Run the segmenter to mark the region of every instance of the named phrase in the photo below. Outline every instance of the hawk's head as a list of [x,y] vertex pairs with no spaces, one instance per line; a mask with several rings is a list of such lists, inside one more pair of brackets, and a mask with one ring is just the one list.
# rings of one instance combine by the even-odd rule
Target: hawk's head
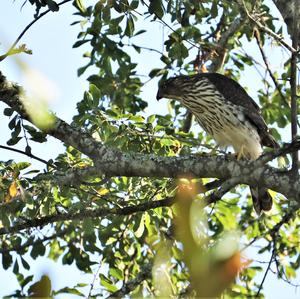
[[172,78],[171,78],[161,83],[156,97],[158,101],[162,98],[166,98],[180,100],[184,97],[183,96],[190,92],[193,83],[191,77],[192,76],[185,76],[181,75],[183,76],[179,76]]

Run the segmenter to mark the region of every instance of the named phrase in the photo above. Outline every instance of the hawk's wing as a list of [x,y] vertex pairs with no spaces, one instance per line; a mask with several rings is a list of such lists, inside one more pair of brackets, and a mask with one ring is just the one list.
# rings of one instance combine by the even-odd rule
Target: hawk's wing
[[213,83],[216,88],[225,98],[229,102],[235,105],[244,107],[244,113],[246,117],[257,129],[258,133],[261,138],[261,141],[263,145],[271,147],[278,147],[277,143],[269,133],[268,128],[265,122],[260,113],[260,108],[256,103],[247,93],[241,85],[235,81],[223,75],[216,73],[201,73],[196,76],[202,77],[206,77],[209,81]]
[[227,101],[231,102],[235,105],[242,106],[248,110],[253,110],[259,113],[260,109],[256,102],[252,99],[241,85],[234,80],[223,75],[216,73],[202,73],[196,76],[205,77],[214,84],[218,91],[224,96]]

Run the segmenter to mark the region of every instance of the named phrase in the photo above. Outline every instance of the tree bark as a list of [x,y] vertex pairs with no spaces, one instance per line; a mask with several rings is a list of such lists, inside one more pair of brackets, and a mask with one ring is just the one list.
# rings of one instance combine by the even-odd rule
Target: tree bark
[[[288,0],[273,0],[273,1],[283,18],[285,23],[287,27],[288,32],[292,38],[293,34],[294,22],[294,17],[295,15],[299,15],[300,5],[300,1],[298,0],[286,1]],[[298,32],[297,40],[300,41],[300,29]],[[296,20],[298,23],[299,24],[299,20]]]

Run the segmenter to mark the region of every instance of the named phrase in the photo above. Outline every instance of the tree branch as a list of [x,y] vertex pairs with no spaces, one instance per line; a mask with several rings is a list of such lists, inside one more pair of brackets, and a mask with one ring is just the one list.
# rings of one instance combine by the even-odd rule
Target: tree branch
[[[34,178],[38,181],[41,181],[54,180],[58,185],[63,186],[72,186],[74,187],[79,186],[83,184],[85,185],[89,185],[86,181],[88,178],[101,176],[102,174],[96,167],[90,166],[88,166],[84,168],[72,168],[66,171],[56,171],[54,176],[54,173],[43,173],[39,174]],[[91,185],[95,185],[93,184],[89,184]],[[99,184],[98,182],[97,185]]]
[[[274,3],[278,9],[282,16],[287,27],[288,32],[292,38],[293,34],[294,36],[294,27],[295,15],[295,11],[298,10],[299,12],[299,2],[297,5],[297,2],[293,3],[293,1],[279,0],[273,0]],[[300,30],[295,37],[296,37],[299,42],[300,40]]]
[[297,50],[292,46],[287,43],[283,37],[277,34],[269,28],[268,27],[263,25],[256,17],[250,14],[244,2],[243,8],[247,15],[250,21],[252,21],[257,27],[257,28],[266,33],[273,38],[287,49],[292,53],[297,53]]
[[56,239],[65,235],[70,232],[70,227],[59,232],[47,237],[42,238],[44,239],[39,239],[35,240],[31,238],[30,238],[24,243],[17,246],[13,246],[7,247],[2,244],[2,248],[0,248],[0,252],[1,254],[13,251],[15,251],[19,253],[21,252],[28,247],[33,246],[40,243],[51,240]]
[[[0,144],[0,148],[11,151],[19,153],[25,155],[38,161],[47,165],[49,165],[49,162],[30,153],[27,153],[24,151],[7,146],[1,145]],[[53,165],[53,168],[55,168],[55,165]]]
[[206,205],[217,202],[219,200],[228,192],[238,184],[239,184],[239,179],[238,177],[234,177],[225,181],[221,184],[220,188],[215,191],[209,195],[206,199]]
[[270,235],[272,239],[276,234],[277,234],[283,225],[288,223],[295,215],[295,210],[296,209],[292,208],[282,217],[282,219],[269,230],[264,232],[264,233],[259,235],[255,237],[246,245],[239,251],[243,252],[244,251],[252,245],[258,240],[264,237],[266,237],[266,235]]
[[142,212],[160,207],[168,207],[173,204],[175,199],[172,197],[161,200],[150,201],[133,206],[128,206],[121,208],[101,208],[93,210],[82,210],[76,213],[57,214],[53,215],[46,216],[38,218],[29,219],[25,221],[20,221],[12,226],[8,227],[4,227],[0,228],[0,235],[12,233],[16,233],[22,230],[26,229],[39,227],[43,227],[48,224],[62,221],[77,220],[82,220],[88,218],[94,218],[106,216],[111,215],[118,215],[123,216],[130,215],[135,213]]
[[[14,54],[17,53],[15,48],[16,46],[25,34],[30,28],[33,24],[34,24],[40,19],[51,11],[50,8],[42,13],[36,18],[26,26],[19,36],[18,36],[16,40],[12,45],[8,51],[4,54],[0,56],[0,62],[6,58],[6,57]],[[65,0],[57,4],[60,6],[68,2],[73,1],[71,0]]]
[[211,64],[209,67],[209,71],[211,72],[215,72],[221,68],[223,64],[227,51],[227,47],[228,41],[238,30],[244,23],[245,19],[243,15],[241,17],[234,20],[228,28],[222,35],[220,39],[214,48],[217,54],[216,58],[213,59]]
[[271,266],[271,265],[273,261],[273,257],[274,259],[276,248],[275,250],[275,245],[274,243],[274,248],[273,248],[271,256],[266,270],[264,274],[263,278],[261,282],[258,290],[255,297],[258,298],[263,287],[263,285],[264,283]]
[[259,32],[260,31],[256,30],[254,32],[254,36],[256,40],[258,46],[263,60],[267,71],[272,80],[274,85],[282,100],[282,101],[286,107],[290,108],[289,104],[282,92],[275,77],[272,72],[266,55],[264,51],[263,46],[260,39]]
[[145,265],[144,265],[141,270],[137,275],[136,278],[133,279],[124,284],[121,289],[113,293],[109,296],[106,298],[123,298],[123,297],[131,292],[139,286],[143,281],[152,277],[152,264],[150,263]]

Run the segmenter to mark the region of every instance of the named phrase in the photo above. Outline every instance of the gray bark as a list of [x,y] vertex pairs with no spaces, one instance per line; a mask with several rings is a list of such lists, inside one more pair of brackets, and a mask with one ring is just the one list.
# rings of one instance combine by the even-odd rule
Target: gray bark
[[[273,0],[274,3],[278,9],[282,16],[287,27],[288,32],[292,38],[294,30],[294,25],[299,26],[300,6],[300,0]],[[299,29],[297,38],[299,42],[300,40],[300,31]]]

